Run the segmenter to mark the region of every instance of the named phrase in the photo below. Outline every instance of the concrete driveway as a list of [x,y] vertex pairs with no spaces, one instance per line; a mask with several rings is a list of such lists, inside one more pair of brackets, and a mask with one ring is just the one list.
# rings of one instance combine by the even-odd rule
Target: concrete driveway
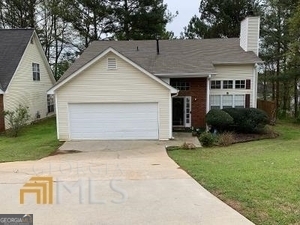
[[[157,225],[162,224],[183,225],[192,224],[215,225],[220,224],[224,225],[229,224],[241,225],[254,224],[208,192],[194,180],[173,161],[169,158],[165,150],[165,145],[173,145],[168,142],[142,141],[86,141],[82,142],[66,142],[60,150],[76,150],[82,152],[70,154],[61,154],[34,161],[7,163],[0,164],[0,171],[1,181],[0,186],[1,196],[0,213],[5,214],[34,214],[34,224],[117,224],[153,224]],[[53,177],[54,181],[53,187],[54,191],[53,204],[36,204],[36,195],[27,192],[31,187],[22,187],[33,176],[48,176]],[[26,190],[24,204],[20,204],[20,189]]]

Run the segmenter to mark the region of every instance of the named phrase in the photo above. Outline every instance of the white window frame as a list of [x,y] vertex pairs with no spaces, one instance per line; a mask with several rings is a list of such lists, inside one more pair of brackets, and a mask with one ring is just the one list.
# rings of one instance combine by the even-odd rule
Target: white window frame
[[[220,80],[211,80],[210,83],[210,89],[214,89],[212,90],[218,89],[222,89],[222,81]],[[220,84],[217,84],[218,83]]]
[[[245,99],[245,94],[233,94],[231,95],[210,95],[210,103],[209,108],[212,109],[223,109],[224,107],[224,97],[231,96],[232,96],[231,105],[226,105],[225,108],[243,108],[247,107],[244,105],[246,104]],[[243,105],[239,104],[240,105],[236,104],[236,102],[237,96],[241,97],[242,95],[243,101]],[[215,97],[219,97],[220,98],[219,100],[220,104],[212,104],[212,100],[213,101]]]
[[[234,80],[223,80],[222,83],[222,89],[233,89],[234,87]],[[230,82],[233,84],[225,84],[227,85],[231,85],[231,87],[228,87],[224,88],[224,83],[226,82],[230,83]]]
[[32,63],[32,71],[33,81],[40,81],[40,67],[38,63]]
[[[246,80],[235,80],[235,83],[234,88],[237,89],[246,89]],[[238,85],[237,82],[240,82]],[[239,85],[239,87],[236,86]],[[242,83],[243,81],[243,85]]]
[[190,90],[190,82],[184,81],[173,81],[171,80],[170,82],[171,86],[177,89],[182,91],[186,91]]

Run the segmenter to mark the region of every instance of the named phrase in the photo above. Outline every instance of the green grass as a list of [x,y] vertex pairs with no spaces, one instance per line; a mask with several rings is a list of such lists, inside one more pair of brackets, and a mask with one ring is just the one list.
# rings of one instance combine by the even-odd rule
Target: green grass
[[234,145],[227,147],[201,148],[195,151],[180,150],[168,151],[169,155],[173,159],[185,170],[202,185],[222,200],[237,210],[256,224],[271,225],[280,224],[300,224],[300,126],[282,122],[276,126],[276,130],[281,135],[276,139],[270,139]]
[[49,118],[34,124],[26,126],[27,127],[23,128],[19,136],[15,138],[6,136],[4,134],[0,135],[0,162],[22,161],[29,160],[35,160],[40,159],[47,156],[56,150],[62,143],[57,140],[56,133],[56,128],[55,118]]

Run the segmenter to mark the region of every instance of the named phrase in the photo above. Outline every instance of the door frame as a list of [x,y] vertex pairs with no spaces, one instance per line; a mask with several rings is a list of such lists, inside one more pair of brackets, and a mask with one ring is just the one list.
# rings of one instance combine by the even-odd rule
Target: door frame
[[[192,117],[191,113],[192,109],[192,105],[191,96],[176,96],[178,97],[174,97],[174,99],[177,98],[182,98],[184,99],[183,114],[184,119],[183,117],[184,124],[180,126],[181,125],[176,125],[174,126],[172,123],[173,127],[182,127],[190,128],[191,126],[191,121]],[[173,105],[173,100],[172,103]],[[173,123],[173,118],[172,121]]]

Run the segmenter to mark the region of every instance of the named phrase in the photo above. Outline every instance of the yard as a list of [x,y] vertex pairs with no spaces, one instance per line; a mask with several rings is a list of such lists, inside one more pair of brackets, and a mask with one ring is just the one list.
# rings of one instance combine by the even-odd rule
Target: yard
[[4,135],[5,134],[0,135],[0,162],[22,161],[27,160],[36,160],[47,156],[58,148],[62,144],[57,140],[56,133],[56,128],[55,118],[50,118],[31,125],[25,127],[21,132],[19,137],[8,137]]
[[232,145],[228,147],[203,148],[195,150],[177,150],[169,151],[169,156],[173,159],[186,171],[204,187],[252,221],[256,224],[270,225],[279,224],[300,224],[300,126],[284,122],[280,122],[275,129],[281,135],[276,139],[264,140]]

